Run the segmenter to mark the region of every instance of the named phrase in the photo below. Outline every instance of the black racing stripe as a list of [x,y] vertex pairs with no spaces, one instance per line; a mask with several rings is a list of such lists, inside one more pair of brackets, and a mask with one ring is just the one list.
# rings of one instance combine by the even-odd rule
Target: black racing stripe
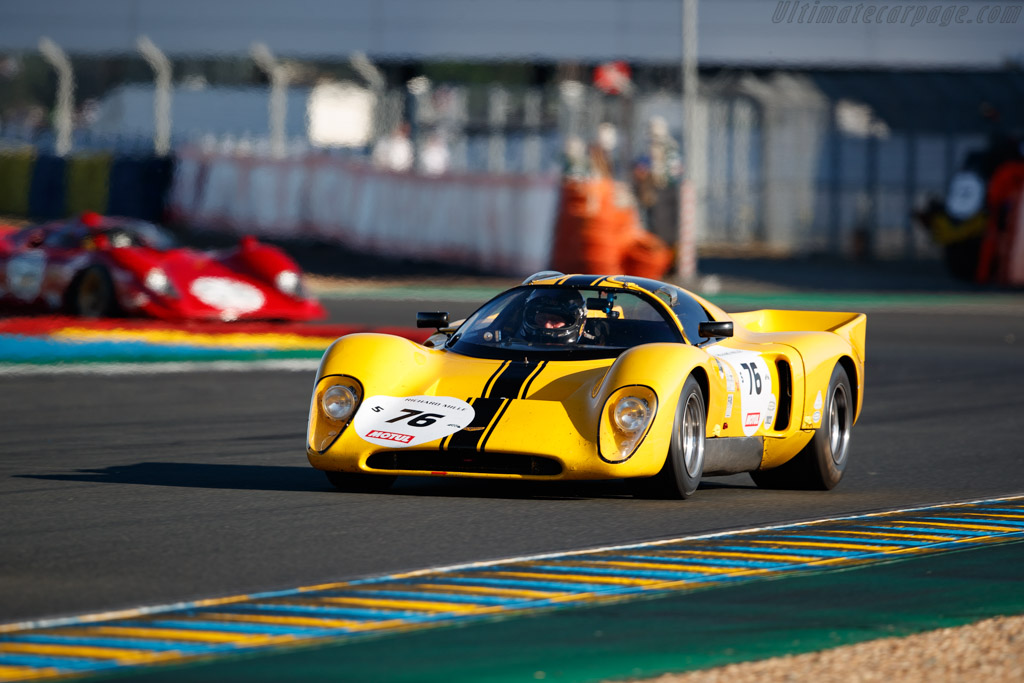
[[598,280],[603,279],[603,277],[597,278],[593,275],[577,275],[568,278],[564,283],[558,283],[571,287],[578,287],[582,288],[587,287],[591,287]]
[[475,451],[492,419],[501,407],[503,402],[501,399],[483,398],[477,398],[472,403],[475,413],[473,421],[464,429],[450,436],[448,440],[446,450],[450,451],[469,450]]
[[[439,446],[439,450],[443,451],[447,450],[450,443],[451,439],[454,434],[450,434],[441,439]],[[471,406],[475,406],[476,401],[481,400],[477,398],[471,397],[466,399],[467,403]]]
[[484,451],[488,440],[498,424],[501,420],[512,401],[507,399],[503,403],[498,413],[486,431],[482,440],[479,445],[479,449],[482,453]]
[[536,378],[542,373],[548,362],[549,361],[542,361],[537,368],[528,379],[520,392],[519,397],[524,399],[527,398],[529,390]]
[[528,362],[511,362],[505,371],[492,384],[489,392],[484,395],[490,398],[518,398],[524,384],[540,363],[527,361]]
[[490,377],[486,383],[480,396],[488,396],[492,385],[510,363],[510,361],[504,361]]

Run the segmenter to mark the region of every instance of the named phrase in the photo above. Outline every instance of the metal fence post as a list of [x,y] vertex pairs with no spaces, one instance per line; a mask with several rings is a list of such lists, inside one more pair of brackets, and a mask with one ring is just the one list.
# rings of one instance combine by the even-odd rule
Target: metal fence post
[[154,72],[155,78],[154,103],[154,151],[157,157],[167,156],[170,150],[171,130],[171,86],[172,66],[165,54],[146,36],[140,36],[137,41],[137,48]]
[[268,47],[265,43],[253,43],[250,52],[252,58],[259,68],[266,73],[270,82],[270,95],[268,105],[270,145],[272,155],[277,158],[284,158],[286,149],[287,90],[290,72],[287,66],[277,61]]
[[44,36],[39,42],[39,49],[46,61],[56,70],[58,78],[56,102],[54,113],[54,126],[56,130],[55,154],[59,157],[64,157],[72,151],[72,115],[74,95],[74,78],[71,64],[65,52],[54,41]]

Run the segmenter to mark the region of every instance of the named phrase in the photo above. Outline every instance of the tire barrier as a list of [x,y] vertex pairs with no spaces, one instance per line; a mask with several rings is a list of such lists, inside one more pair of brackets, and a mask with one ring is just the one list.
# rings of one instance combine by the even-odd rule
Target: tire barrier
[[169,201],[170,216],[177,222],[204,229],[285,239],[307,238],[343,245],[354,250],[392,258],[452,263],[490,272],[519,275],[546,269],[549,264],[552,233],[558,198],[556,177],[464,175],[426,176],[380,170],[360,161],[319,155],[281,160],[207,153],[185,149],[179,154]]
[[672,260],[671,251],[657,236],[648,232],[641,226],[635,205],[627,191],[608,178],[593,178],[581,180],[567,179],[562,184],[560,209],[556,226],[552,265],[554,269],[564,272],[623,274],[660,279],[667,273]]
[[989,183],[986,200],[988,221],[987,228],[981,242],[975,279],[980,283],[990,282],[1006,286],[1024,286],[1024,161],[1004,163],[994,174]]
[[172,157],[115,157],[110,168],[108,211],[111,215],[130,216],[156,222],[162,221],[164,217],[166,198],[172,180],[174,161]]
[[36,159],[32,169],[31,181],[28,197],[28,216],[37,220],[48,220],[66,216],[66,163],[64,158],[51,155],[40,155]]
[[67,159],[48,154],[37,154],[31,149],[0,150],[0,214],[44,221],[88,211],[159,221],[163,220],[167,195],[175,162],[171,158],[113,156],[103,153],[75,156]]
[[35,160],[35,153],[29,149],[0,152],[0,215],[15,216],[27,216],[29,212],[29,192],[32,176],[32,170]]
[[66,210],[68,214],[75,215],[88,211],[103,214],[107,213],[111,159],[109,153],[69,158],[67,162],[66,181]]

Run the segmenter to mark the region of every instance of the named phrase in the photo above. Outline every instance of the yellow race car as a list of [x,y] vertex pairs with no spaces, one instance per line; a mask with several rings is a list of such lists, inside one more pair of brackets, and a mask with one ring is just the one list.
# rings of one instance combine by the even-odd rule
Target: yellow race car
[[840,481],[848,462],[850,434],[863,403],[866,315],[857,313],[766,310],[729,314],[695,294],[671,284],[630,276],[568,275],[546,271],[491,299],[465,320],[449,324],[447,313],[419,313],[417,326],[438,328],[422,345],[397,336],[367,333],[342,336],[326,350],[317,374],[308,417],[307,455],[339,490],[383,491],[400,475],[549,480],[628,478],[635,481],[637,494],[684,498],[694,493],[702,476],[748,472],[761,487],[831,489]]

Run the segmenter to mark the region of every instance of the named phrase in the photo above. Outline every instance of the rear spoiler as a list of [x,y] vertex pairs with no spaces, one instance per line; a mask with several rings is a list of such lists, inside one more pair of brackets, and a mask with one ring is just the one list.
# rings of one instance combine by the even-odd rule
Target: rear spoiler
[[738,338],[748,338],[765,333],[803,332],[818,331],[834,333],[846,340],[852,347],[858,361],[863,362],[865,357],[866,333],[866,315],[862,313],[821,311],[801,311],[766,309],[739,313],[730,314],[737,327],[743,329],[735,331]]

